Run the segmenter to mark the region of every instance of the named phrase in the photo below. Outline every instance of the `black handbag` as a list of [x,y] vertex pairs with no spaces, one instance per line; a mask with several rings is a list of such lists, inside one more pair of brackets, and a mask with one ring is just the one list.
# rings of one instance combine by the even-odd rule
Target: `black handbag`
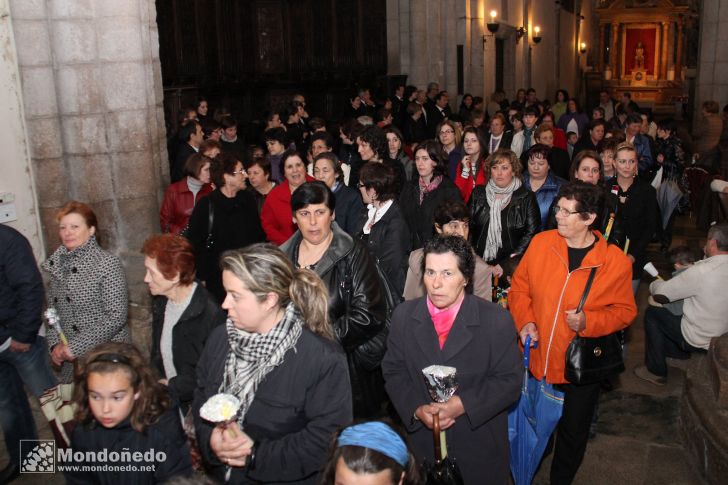
[[[570,343],[566,353],[565,377],[571,384],[589,384],[596,383],[610,376],[624,371],[623,350],[621,335],[621,331],[607,335],[593,338],[582,337],[577,333]],[[583,295],[575,312],[581,312],[591,287],[596,273],[596,268],[592,268]]]

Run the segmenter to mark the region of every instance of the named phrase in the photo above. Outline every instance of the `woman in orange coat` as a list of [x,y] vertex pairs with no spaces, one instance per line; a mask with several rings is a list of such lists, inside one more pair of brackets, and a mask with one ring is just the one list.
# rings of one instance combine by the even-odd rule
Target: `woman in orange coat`
[[[533,238],[513,278],[509,298],[509,305],[523,343],[529,335],[541,344],[531,352],[530,371],[535,378],[557,385],[564,393],[563,413],[557,428],[556,446],[551,471],[551,484],[566,484],[571,483],[582,461],[588,439],[590,424],[599,396],[599,383],[578,385],[569,383],[565,377],[565,355],[570,342],[577,332],[584,337],[597,337],[611,334],[628,326],[637,314],[631,283],[631,262],[617,246],[608,245],[596,229],[604,204],[603,191],[592,185],[577,181],[561,187],[554,210],[558,229],[540,233]],[[583,293],[592,268],[596,268],[595,279],[581,312],[575,312]]]

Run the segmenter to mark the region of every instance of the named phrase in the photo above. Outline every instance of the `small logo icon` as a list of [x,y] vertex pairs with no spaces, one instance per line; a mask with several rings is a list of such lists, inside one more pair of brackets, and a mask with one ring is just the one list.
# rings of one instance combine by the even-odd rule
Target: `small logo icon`
[[55,473],[55,463],[56,449],[54,440],[20,440],[20,455],[22,459],[20,470],[21,473]]

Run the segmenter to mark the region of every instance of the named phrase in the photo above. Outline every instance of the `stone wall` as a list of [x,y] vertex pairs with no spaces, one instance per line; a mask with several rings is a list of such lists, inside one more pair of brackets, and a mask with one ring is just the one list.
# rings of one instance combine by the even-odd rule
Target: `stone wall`
[[694,119],[700,119],[701,106],[704,101],[714,100],[720,103],[722,109],[723,105],[728,102],[728,0],[703,0],[700,15],[700,30],[699,61],[697,77],[696,96]]
[[158,210],[161,190],[168,178],[162,104],[163,98],[155,4],[154,0],[10,0],[10,9],[16,42],[30,152],[38,195],[39,212],[48,253],[58,246],[54,213],[70,198],[89,203],[98,216],[103,247],[119,255],[125,264],[130,291],[130,319],[135,340],[146,348],[149,315],[147,290],[143,282],[143,259],[139,251],[146,236],[159,231]]
[[728,427],[728,334],[722,337],[713,339],[707,355],[694,354],[688,368],[684,391],[681,402],[680,425],[686,449],[695,467],[709,484],[724,484],[728,475],[728,436],[725,431]]
[[[463,45],[463,76],[464,92],[488,98],[495,89],[496,52],[495,38],[504,39],[504,89],[511,100],[518,88],[533,86],[541,98],[551,98],[558,87],[565,87],[571,93],[578,95],[580,67],[576,52],[577,38],[591,44],[592,30],[589,22],[581,22],[578,37],[576,31],[578,23],[576,16],[563,10],[552,2],[493,0],[387,0],[387,45],[389,74],[408,74],[408,83],[424,88],[428,82],[435,81],[451,93],[451,103],[455,108],[461,101],[457,94],[457,45]],[[491,9],[495,10],[500,27],[495,36],[491,36],[486,27]],[[543,41],[536,45],[531,42],[531,30],[537,24],[541,29]],[[529,34],[516,43],[516,29],[523,25],[529,30]],[[587,2],[583,10],[587,16],[592,12],[591,4]],[[485,44],[482,38],[487,33]],[[587,63],[582,61],[582,69]]]

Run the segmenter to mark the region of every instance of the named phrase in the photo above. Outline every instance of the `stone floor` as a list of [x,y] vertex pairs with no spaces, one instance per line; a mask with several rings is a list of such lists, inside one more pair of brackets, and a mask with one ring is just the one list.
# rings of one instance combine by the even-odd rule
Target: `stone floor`
[[[643,317],[647,304],[649,277],[645,277],[639,289],[637,300],[639,315],[628,332],[627,345],[626,371],[616,381],[614,390],[602,394],[599,407],[599,418],[596,437],[589,442],[584,460],[575,480],[575,484],[604,485],[649,485],[653,484],[694,485],[705,483],[690,464],[681,443],[679,428],[679,399],[682,392],[685,376],[684,369],[670,367],[667,386],[657,387],[634,376],[633,368],[643,365],[644,353]],[[685,216],[677,221],[673,246],[683,244],[702,249],[704,242],[704,234],[694,228],[694,224]],[[670,275],[669,264],[657,245],[650,245],[649,259],[654,262],[662,275]],[[547,457],[533,483],[537,485],[547,484],[551,460]]]
[[[678,485],[696,485],[704,483],[690,464],[681,443],[678,424],[679,410],[679,401],[685,377],[684,371],[678,368],[670,368],[668,382],[665,387],[658,387],[636,378],[632,372],[635,367],[643,364],[644,344],[642,317],[647,304],[648,278],[640,286],[638,301],[640,314],[628,333],[627,369],[619,378],[613,391],[602,394],[600,405],[600,416],[597,429],[597,435],[589,444],[584,461],[575,480],[576,484],[598,485],[602,484],[637,485],[665,484]],[[694,224],[687,218],[678,218],[674,245],[687,244],[702,249],[704,234],[694,229]],[[20,485],[42,484],[47,485],[64,484],[63,478],[58,475],[24,475],[14,482]],[[657,246],[652,245],[649,257],[663,274],[669,274],[669,266]],[[538,485],[547,484],[551,458],[547,456],[534,482]],[[36,406],[36,418],[41,439],[52,439],[50,432]],[[0,467],[5,465],[7,458],[4,442],[0,442]]]

